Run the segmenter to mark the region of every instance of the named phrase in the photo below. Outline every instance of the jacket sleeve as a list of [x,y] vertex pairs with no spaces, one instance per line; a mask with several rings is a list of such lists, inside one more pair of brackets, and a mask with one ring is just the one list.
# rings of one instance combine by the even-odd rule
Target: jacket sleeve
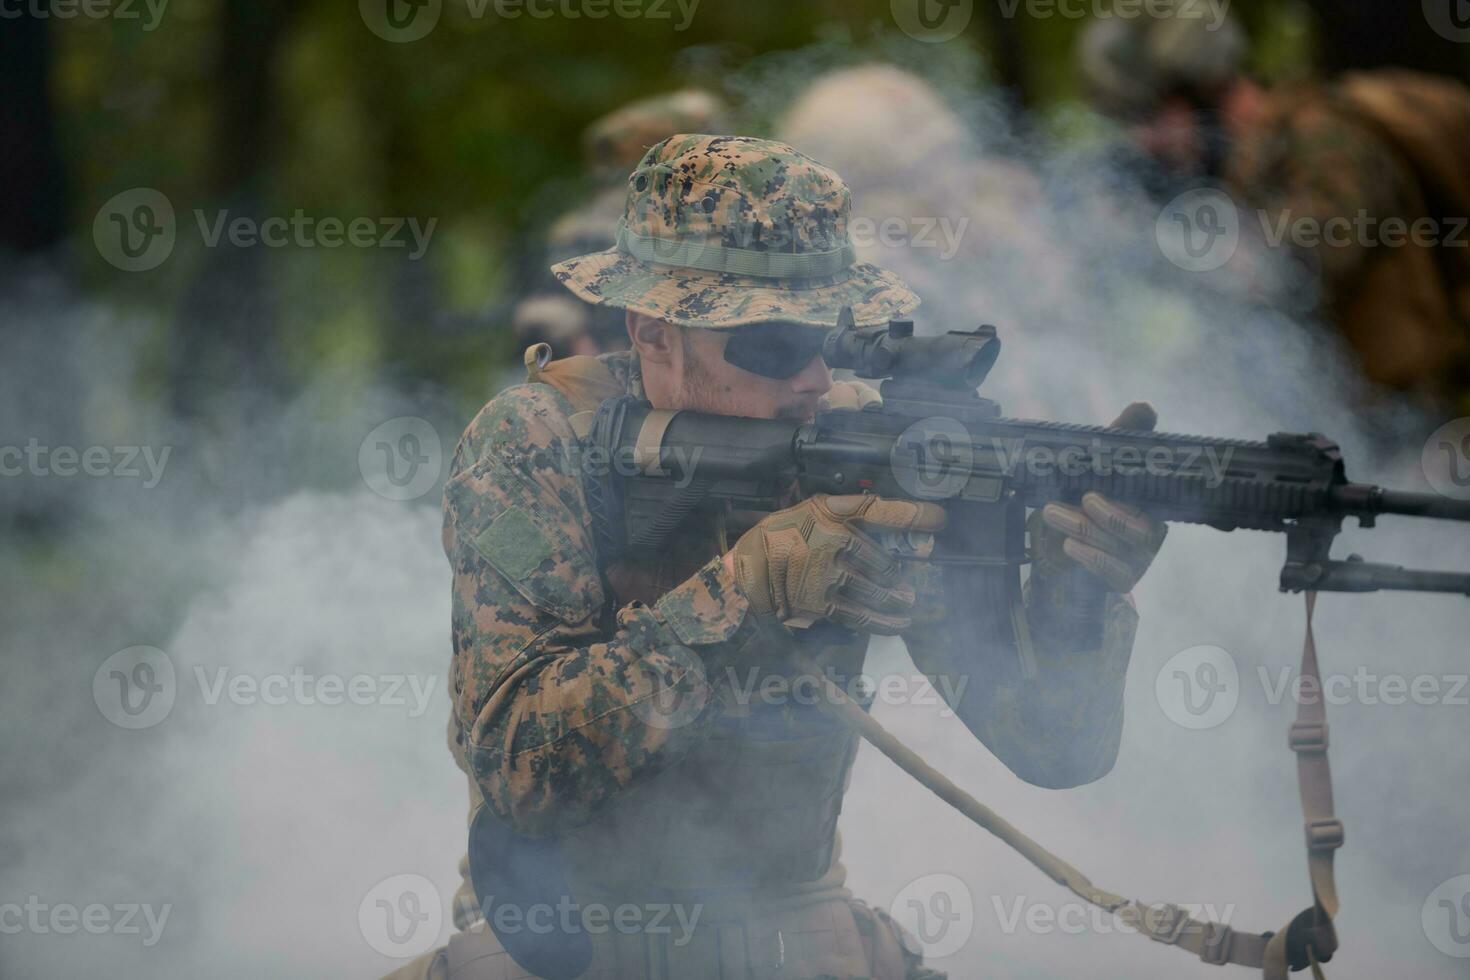
[[[903,637],[917,667],[936,682],[937,689],[976,737],[1019,777],[1037,786],[1060,789],[1086,784],[1107,775],[1116,760],[1122,733],[1124,688],[1138,617],[1130,597],[1107,594],[1079,568],[1038,564],[1024,589],[1020,610],[1014,610],[988,572],[959,566],[927,567],[916,587],[922,597],[913,628]],[[923,606],[940,611],[925,616]]]
[[453,699],[464,763],[496,813],[524,834],[545,835],[586,822],[608,799],[677,762],[705,735],[718,707],[723,669],[754,639],[756,621],[719,561],[714,561],[651,606],[634,603],[612,611],[597,567],[579,469],[586,461],[567,420],[569,406],[547,385],[512,387],[487,405],[460,442],[445,490],[444,545],[453,569]]

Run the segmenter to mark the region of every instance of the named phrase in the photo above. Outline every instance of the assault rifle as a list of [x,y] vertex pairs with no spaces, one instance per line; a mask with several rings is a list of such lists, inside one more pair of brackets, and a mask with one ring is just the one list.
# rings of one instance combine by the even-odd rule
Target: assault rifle
[[[1339,447],[1321,434],[1277,434],[1258,442],[1006,418],[978,389],[999,357],[1000,343],[992,326],[917,338],[909,321],[859,330],[846,310],[822,349],[826,364],[881,383],[882,402],[857,410],[824,410],[811,422],[745,419],[653,409],[628,396],[604,402],[594,417],[586,445],[613,465],[585,480],[597,551],[604,562],[659,553],[684,520],[702,511],[717,524],[778,509],[790,502],[793,485],[803,493],[869,493],[939,502],[950,520],[923,558],[904,542],[883,542],[905,558],[957,565],[976,615],[965,623],[981,644],[993,639],[1017,647],[1023,674],[1032,674],[1018,589],[1026,554],[1026,512],[1052,501],[1075,503],[1092,490],[1166,521],[1281,533],[1287,537],[1280,589],[1309,594],[1301,676],[1321,684],[1311,621],[1316,592],[1398,590],[1470,594],[1470,573],[1422,571],[1329,556],[1332,543],[1349,516],[1370,528],[1382,514],[1470,521],[1470,502],[1349,482]],[[1177,905],[1144,905],[1104,890],[929,766],[845,695],[806,654],[796,654],[797,666],[828,687],[834,714],[940,797],[1015,849],[1055,881],[1158,941],[1190,951],[1208,963],[1260,969],[1265,980],[1285,980],[1289,972],[1326,963],[1338,948],[1333,854],[1345,839],[1333,808],[1326,716],[1321,700],[1301,702],[1290,735],[1303,807],[1313,904],[1277,932],[1243,933],[1221,923],[1195,921]]]
[[1025,513],[1053,501],[1074,503],[1091,490],[1165,521],[1283,533],[1287,556],[1279,578],[1282,591],[1355,592],[1403,590],[1470,594],[1470,573],[1422,571],[1329,556],[1332,543],[1348,516],[1371,528],[1382,514],[1470,521],[1470,502],[1349,482],[1340,448],[1323,434],[1276,434],[1261,442],[1005,418],[997,403],[977,393],[1000,353],[1000,342],[990,325],[926,338],[914,335],[911,321],[859,330],[846,310],[822,350],[826,364],[881,383],[882,402],[862,410],[824,410],[811,422],[747,419],[687,412],[657,411],[629,396],[604,402],[593,421],[589,444],[606,459],[632,463],[607,468],[587,485],[598,552],[605,561],[657,554],[673,531],[693,513],[769,512],[788,502],[793,484],[805,495],[866,493],[939,502],[949,512],[949,525],[926,560],[989,569],[990,587],[1013,593],[1026,560]]

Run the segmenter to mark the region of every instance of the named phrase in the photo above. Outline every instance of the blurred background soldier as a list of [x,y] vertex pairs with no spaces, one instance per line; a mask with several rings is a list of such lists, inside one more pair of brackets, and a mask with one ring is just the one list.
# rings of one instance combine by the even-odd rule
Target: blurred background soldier
[[[676,133],[722,131],[727,107],[717,95],[698,89],[688,89],[635,101],[594,122],[582,135],[584,162],[594,191],[588,200],[553,221],[547,233],[545,267],[579,255],[606,249],[614,244],[626,196],[626,175],[635,167],[649,147]],[[548,274],[517,307],[511,318],[522,347],[547,341],[559,357],[626,349],[627,339],[622,315],[572,299]]]
[[875,63],[833,70],[821,76],[798,95],[778,122],[777,136],[845,175],[853,194],[854,240],[860,259],[895,270],[926,299],[917,327],[923,333],[937,333],[974,326],[983,319],[1001,326],[1007,341],[1007,368],[986,385],[1013,414],[1050,415],[1060,411],[1105,413],[1116,394],[1086,380],[1067,379],[1073,393],[1086,386],[1085,404],[1055,405],[1032,379],[1056,375],[1034,365],[1048,334],[1059,338],[1097,330],[1093,317],[1081,310],[1063,308],[1070,290],[1046,287],[1047,280],[1077,281],[1074,261],[1052,234],[1041,184],[1028,168],[998,152],[1009,127],[990,104],[979,134],[926,80],[892,65]]
[[1133,144],[1182,190],[1201,181],[1221,181],[1251,213],[1242,215],[1242,232],[1292,244],[1294,253],[1320,279],[1320,314],[1344,337],[1372,382],[1415,393],[1429,406],[1470,410],[1470,177],[1470,90],[1450,79],[1395,69],[1351,73],[1326,81],[1265,88],[1244,74],[1248,42],[1239,25],[1184,4],[1154,17],[1107,17],[1091,23],[1081,39],[1078,58],[1085,86],[1097,107],[1123,123]]

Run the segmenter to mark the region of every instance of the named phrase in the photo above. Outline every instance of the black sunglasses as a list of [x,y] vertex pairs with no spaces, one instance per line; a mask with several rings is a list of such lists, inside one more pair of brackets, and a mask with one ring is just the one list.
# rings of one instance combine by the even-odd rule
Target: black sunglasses
[[782,322],[768,322],[737,327],[730,330],[724,353],[726,362],[751,373],[774,380],[787,380],[798,374],[821,353],[828,330],[799,324]]

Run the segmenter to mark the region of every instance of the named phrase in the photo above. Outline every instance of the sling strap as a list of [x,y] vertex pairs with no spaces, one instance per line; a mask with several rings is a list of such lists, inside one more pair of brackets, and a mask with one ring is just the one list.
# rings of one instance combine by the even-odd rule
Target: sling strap
[[[1141,903],[1098,888],[1081,872],[1039,844],[932,767],[847,697],[846,693],[810,658],[799,658],[799,666],[822,684],[827,693],[826,707],[910,775],[985,830],[995,835],[1053,880],[1088,903],[1109,912],[1150,939],[1187,950],[1213,966],[1231,964],[1261,970],[1264,980],[1285,980],[1290,971],[1311,967],[1316,977],[1323,977],[1318,963],[1329,961],[1338,946],[1333,920],[1339,908],[1333,868],[1334,853],[1344,843],[1343,823],[1335,817],[1327,752],[1328,741],[1324,699],[1301,697],[1288,740],[1296,756],[1314,904],[1276,933],[1243,933],[1221,923],[1193,919],[1179,906]],[[1306,632],[1300,674],[1307,690],[1322,691],[1312,622],[1317,594],[1307,593]]]

